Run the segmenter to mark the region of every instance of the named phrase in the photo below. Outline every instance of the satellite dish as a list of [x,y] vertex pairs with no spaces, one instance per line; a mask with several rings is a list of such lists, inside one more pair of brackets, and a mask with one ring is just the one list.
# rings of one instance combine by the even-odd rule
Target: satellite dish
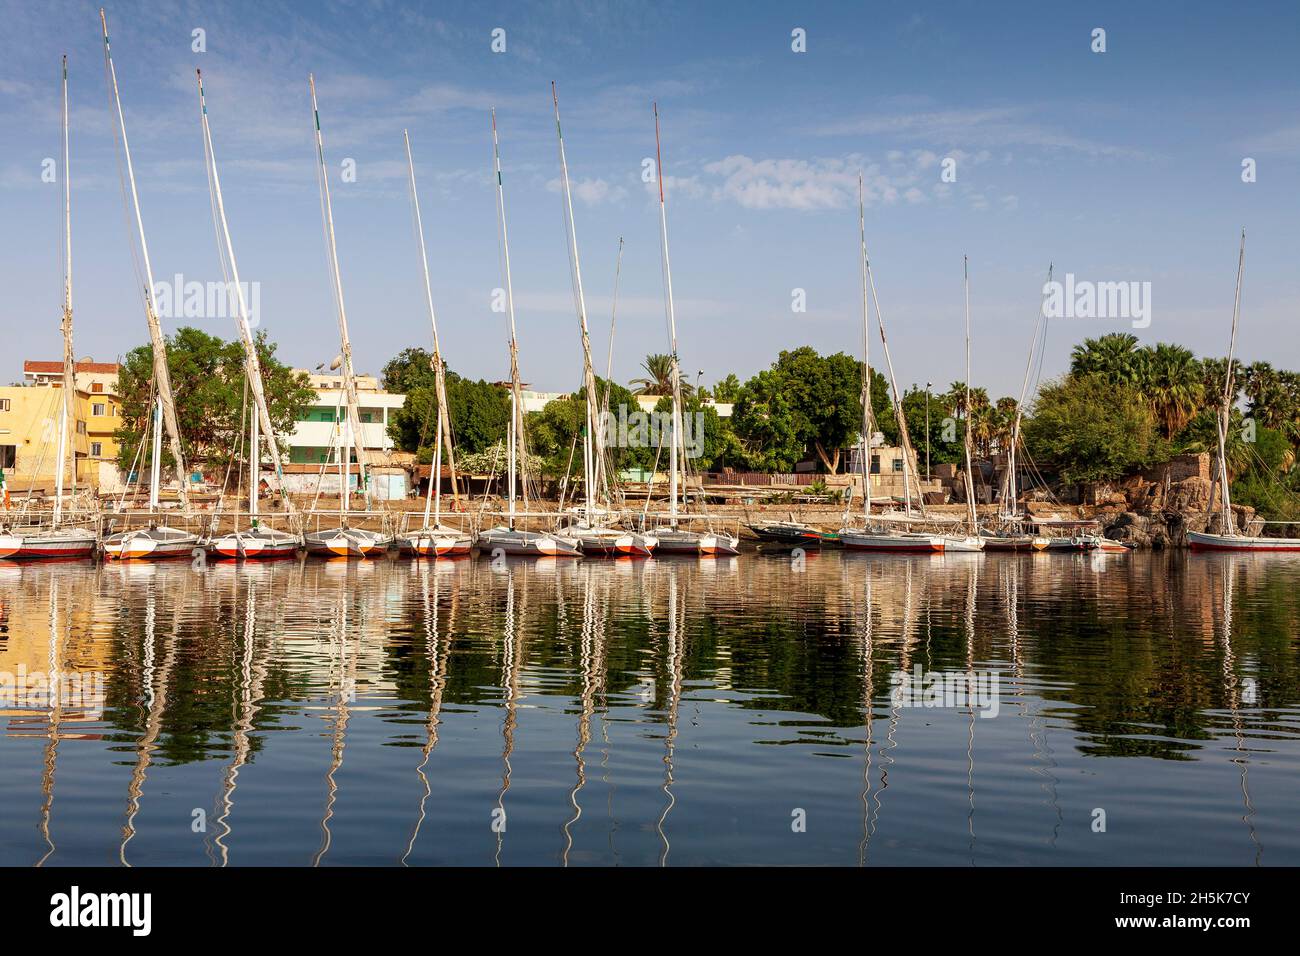
[[333,371],[337,370],[342,367],[343,361],[342,356],[338,355],[332,360],[329,367]]

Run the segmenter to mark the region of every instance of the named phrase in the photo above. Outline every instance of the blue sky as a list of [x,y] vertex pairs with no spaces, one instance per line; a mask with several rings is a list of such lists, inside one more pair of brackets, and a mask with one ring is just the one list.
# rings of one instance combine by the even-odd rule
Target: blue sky
[[[996,395],[1016,393],[1048,263],[1083,280],[1152,282],[1152,323],[1141,339],[1181,341],[1201,354],[1225,352],[1239,228],[1248,230],[1241,355],[1300,369],[1300,58],[1300,6],[1293,3],[1000,4],[558,3],[191,3],[110,3],[109,22],[156,278],[220,279],[202,157],[193,68],[202,67],[230,224],[243,278],[261,283],[262,322],[287,362],[312,367],[338,352],[314,169],[307,77],[314,70],[334,194],[342,273],[358,370],[375,372],[402,347],[430,341],[405,181],[402,128],[412,133],[444,352],[455,371],[497,379],[508,373],[505,318],[489,308],[500,281],[488,107],[498,108],[524,378],[547,391],[577,387],[581,360],[567,264],[549,83],[558,81],[593,342],[603,365],[618,237],[625,239],[614,377],[628,381],[647,352],[666,350],[655,196],[640,174],[655,145],[651,101],[660,101],[674,284],[683,370],[709,383],[732,371],[746,379],[787,347],[857,352],[861,344],[855,176],[865,171],[868,242],[900,382],[949,382],[962,375],[962,254],[970,255],[975,380]],[[2,381],[19,379],[22,359],[59,357],[61,188],[40,181],[42,159],[59,155],[58,58],[70,55],[76,354],[107,361],[147,339],[118,178],[95,3],[0,4],[0,257],[4,275]],[[1129,328],[1124,320],[1068,319],[1053,324],[1044,371],[1059,372],[1079,338]],[[229,339],[232,321],[191,321]],[[957,182],[940,182],[943,158],[957,159]],[[1258,181],[1241,182],[1242,158],[1256,159]],[[791,51],[793,28],[807,30],[807,53]],[[1106,29],[1106,53],[1090,51],[1094,27]],[[491,31],[506,30],[506,53],[491,52]],[[793,289],[806,290],[807,312],[791,312]],[[191,51],[193,29],[205,29],[207,53]],[[338,179],[345,158],[356,161],[355,183]]]

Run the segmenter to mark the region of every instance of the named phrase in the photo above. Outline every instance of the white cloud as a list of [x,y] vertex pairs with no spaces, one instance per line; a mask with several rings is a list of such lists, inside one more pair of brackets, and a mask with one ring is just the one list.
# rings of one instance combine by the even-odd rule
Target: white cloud
[[[570,184],[572,193],[579,201],[589,206],[596,205],[605,202],[621,202],[627,195],[627,190],[621,185],[613,184],[602,178],[589,178],[577,180],[571,180]],[[558,192],[562,189],[559,177],[546,182],[547,191]]]

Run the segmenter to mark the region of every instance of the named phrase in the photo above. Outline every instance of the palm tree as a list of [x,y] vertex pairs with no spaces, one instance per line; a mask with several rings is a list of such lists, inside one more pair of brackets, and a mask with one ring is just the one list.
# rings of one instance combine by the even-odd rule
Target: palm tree
[[[671,355],[663,354],[650,354],[642,365],[648,377],[635,379],[629,383],[635,395],[662,396],[672,394],[672,374],[673,360]],[[680,384],[681,391],[684,396],[690,395],[695,387],[691,383],[683,379]]]
[[1071,373],[1077,375],[1096,374],[1115,384],[1138,385],[1143,373],[1144,359],[1138,347],[1138,338],[1130,333],[1110,333],[1095,339],[1088,338],[1081,344],[1074,347],[1071,354]]
[[1158,343],[1154,348],[1143,350],[1147,356],[1141,388],[1167,438],[1171,439],[1185,428],[1203,404],[1205,397],[1202,366],[1190,349],[1177,345]]

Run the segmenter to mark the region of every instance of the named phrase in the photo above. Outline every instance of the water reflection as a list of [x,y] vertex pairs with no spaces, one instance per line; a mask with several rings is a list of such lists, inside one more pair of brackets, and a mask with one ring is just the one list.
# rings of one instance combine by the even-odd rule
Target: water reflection
[[[887,863],[1300,863],[1300,838],[1289,814],[1300,775],[1299,560],[1285,556],[870,556],[825,552],[796,567],[785,557],[604,562],[322,562],[194,568],[128,564],[0,567],[0,718],[0,864],[518,864]],[[983,719],[972,701],[945,708],[909,706],[893,692],[900,675],[922,672],[998,676],[998,719]],[[1092,829],[1096,808],[1106,812],[1107,832]]]

